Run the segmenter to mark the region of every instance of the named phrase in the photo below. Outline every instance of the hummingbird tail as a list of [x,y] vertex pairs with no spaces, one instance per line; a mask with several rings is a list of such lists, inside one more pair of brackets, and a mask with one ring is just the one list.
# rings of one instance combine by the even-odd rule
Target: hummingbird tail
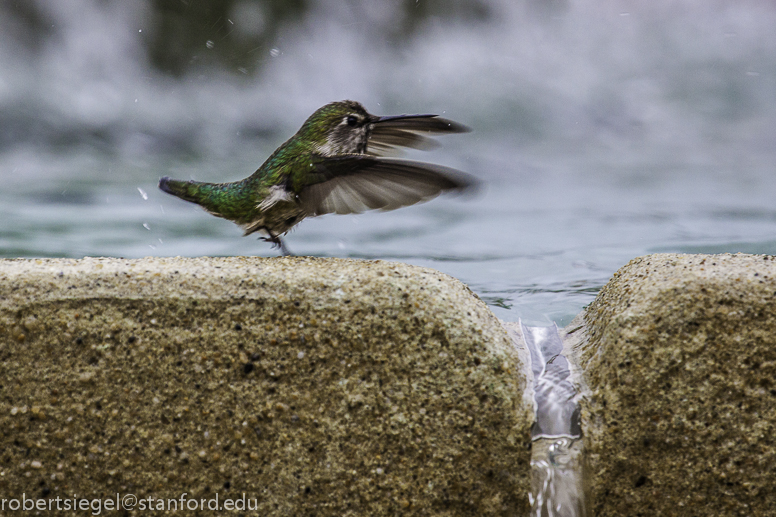
[[193,186],[193,182],[186,182],[172,179],[166,176],[160,179],[158,186],[162,191],[188,201],[194,201],[193,197],[193,193],[189,187]]
[[159,182],[159,188],[163,191],[186,201],[192,202],[197,204],[209,211],[218,212],[217,207],[214,205],[212,197],[213,184],[198,182],[191,180],[187,181],[175,180],[168,177],[162,177]]
[[207,211],[217,216],[231,218],[223,213],[224,203],[224,196],[223,188],[228,185],[199,182],[191,180],[187,181],[175,180],[168,177],[162,177],[159,182],[158,186],[162,191],[175,196],[183,200],[197,204],[204,208]]

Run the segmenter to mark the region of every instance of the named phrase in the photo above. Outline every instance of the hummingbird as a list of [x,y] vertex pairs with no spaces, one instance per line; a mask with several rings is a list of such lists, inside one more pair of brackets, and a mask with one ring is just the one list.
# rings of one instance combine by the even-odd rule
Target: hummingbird
[[327,104],[314,112],[294,135],[274,151],[266,161],[250,176],[240,181],[221,183],[176,180],[162,176],[158,186],[162,191],[199,205],[211,214],[232,221],[244,229],[244,236],[257,232],[285,255],[291,255],[280,237],[306,218],[332,213],[341,214],[359,213],[374,209],[387,211],[425,201],[445,192],[461,192],[473,188],[477,182],[472,176],[449,167],[385,156],[405,147],[426,150],[439,145],[427,135],[468,132],[467,126],[430,114],[376,116],[371,114],[358,102],[346,100]]

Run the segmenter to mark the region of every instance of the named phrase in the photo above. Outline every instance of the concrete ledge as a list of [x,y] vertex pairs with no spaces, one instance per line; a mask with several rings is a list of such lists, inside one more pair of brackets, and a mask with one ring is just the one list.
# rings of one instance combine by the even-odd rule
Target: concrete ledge
[[132,492],[140,498],[176,498],[245,497],[259,501],[255,515],[522,515],[528,509],[531,409],[523,405],[524,369],[499,321],[463,284],[436,271],[393,263],[299,258],[148,259],[0,260],[0,484],[3,497],[54,498],[97,498]]
[[776,323],[776,257],[744,255],[658,255],[637,258],[616,273],[581,318],[566,329],[577,342],[574,358],[583,369],[583,382],[589,386],[583,417],[589,502],[595,517],[632,515],[693,516],[763,516],[776,514]]

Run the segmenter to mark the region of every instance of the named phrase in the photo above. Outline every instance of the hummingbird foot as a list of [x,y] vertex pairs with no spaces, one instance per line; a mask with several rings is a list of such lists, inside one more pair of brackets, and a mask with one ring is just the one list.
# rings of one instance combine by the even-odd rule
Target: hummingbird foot
[[273,244],[273,248],[279,248],[283,256],[294,256],[279,237],[267,229],[266,230],[269,236],[270,237],[261,237],[262,240],[266,242],[270,242]]

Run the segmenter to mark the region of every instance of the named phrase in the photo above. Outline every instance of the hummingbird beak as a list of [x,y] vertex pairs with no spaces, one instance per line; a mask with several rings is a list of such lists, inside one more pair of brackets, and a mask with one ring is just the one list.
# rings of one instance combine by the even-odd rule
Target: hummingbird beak
[[471,131],[468,127],[450,120],[442,118],[434,114],[403,114],[405,115],[373,117],[372,121],[375,132],[394,130],[436,133],[461,133]]
[[427,135],[469,132],[469,128],[463,125],[433,114],[406,114],[394,116],[371,116],[372,126],[369,137],[369,144],[373,152],[391,152],[391,148],[406,147],[424,150],[436,148],[439,144]]
[[404,115],[385,116],[377,117],[373,117],[372,123],[381,123],[385,122],[401,120],[405,119],[422,118],[432,118],[438,116],[433,114],[402,114]]

